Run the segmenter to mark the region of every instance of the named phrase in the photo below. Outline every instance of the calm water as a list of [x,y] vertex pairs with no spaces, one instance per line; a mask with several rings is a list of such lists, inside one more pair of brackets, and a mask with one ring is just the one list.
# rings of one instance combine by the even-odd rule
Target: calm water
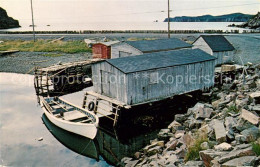
[[[95,166],[111,166],[119,163],[120,159],[131,154],[132,154],[144,146],[152,139],[156,138],[156,132],[133,136],[121,137],[120,132],[118,134],[108,129],[99,130],[96,138],[92,140],[70,133],[61,129],[54,125],[45,117],[41,108],[38,104],[33,85],[33,76],[20,74],[4,73],[0,73],[0,135],[1,138],[0,143],[1,158],[0,165],[9,166]],[[64,96],[64,98],[79,105],[81,104],[83,96],[83,91]],[[44,138],[41,142],[37,140],[42,137]]]
[[[100,22],[86,22],[88,21],[74,22],[72,23],[68,21],[60,22],[54,22],[50,20],[49,22],[43,22],[35,23],[36,25],[35,30],[38,31],[61,31],[72,30],[70,31],[77,30],[167,30],[167,23],[163,22],[104,22],[106,23]],[[244,29],[237,28],[231,27],[227,27],[228,25],[233,24],[232,22],[172,22],[171,25],[171,29],[176,30],[224,30],[222,31],[238,30],[243,31]],[[24,22],[20,22],[21,28],[9,29],[7,30],[10,31],[32,31],[32,27],[28,26],[31,25],[31,21],[22,21]],[[241,24],[239,23],[234,23],[236,24]],[[46,26],[49,25],[51,26]]]
[[[97,161],[93,159],[82,156],[72,151],[59,142],[48,130],[43,123],[41,118],[43,113],[38,104],[33,85],[33,77],[28,75],[4,73],[0,73],[0,109],[1,107],[0,116],[0,125],[1,141],[0,139],[1,160],[0,165],[11,166],[63,166],[68,160],[70,166],[90,166],[94,164],[97,166],[109,166],[104,160]],[[43,136],[43,141],[39,141],[37,140]],[[77,140],[71,140],[72,143],[77,143]]]
[[[70,133],[59,128],[50,122],[44,114],[38,103],[33,84],[33,76],[29,75],[9,73],[0,73],[0,152],[0,166],[42,166],[105,166],[118,165],[123,157],[132,155],[137,151],[149,144],[151,140],[156,138],[159,129],[167,127],[174,118],[174,114],[186,112],[187,108],[193,106],[196,102],[193,98],[184,95],[176,97],[171,101],[169,101],[161,107],[160,111],[146,111],[148,112],[134,111],[129,122],[120,125],[120,128],[115,129],[111,128],[112,121],[100,118],[100,127],[95,139],[93,140]],[[88,88],[84,90],[63,96],[63,98],[77,105],[81,106],[84,93],[86,90],[92,88]],[[110,121],[110,126],[106,122]],[[40,137],[44,140],[39,141]]]

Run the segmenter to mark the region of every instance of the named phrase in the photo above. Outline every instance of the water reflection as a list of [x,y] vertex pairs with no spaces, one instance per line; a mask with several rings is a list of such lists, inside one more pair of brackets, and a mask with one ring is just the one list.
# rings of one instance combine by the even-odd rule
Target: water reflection
[[99,161],[99,156],[97,144],[95,140],[92,140],[82,136],[71,133],[60,128],[55,125],[49,121],[45,114],[43,114],[42,117],[42,119],[44,123],[48,129],[57,140],[70,149],[75,152],[80,154],[94,159],[98,161]]
[[[103,159],[98,162],[94,159],[86,157],[72,151],[63,145],[51,135],[43,123],[41,118],[43,111],[38,105],[33,84],[33,76],[29,75],[6,73],[0,73],[0,154],[1,158],[0,162],[0,166],[12,166],[16,167],[35,166],[49,166],[47,167],[57,166],[110,166]],[[63,165],[67,161],[71,162],[65,165]],[[37,140],[42,137],[42,142]]]
[[156,137],[157,132],[150,133],[136,136],[137,137],[128,138],[123,140],[119,140],[118,136],[120,133],[117,134],[113,131],[108,131],[101,128],[98,133],[96,138],[93,140],[71,133],[60,128],[51,123],[45,115],[43,114],[42,118],[46,126],[55,138],[59,141],[65,146],[79,154],[92,158],[98,161],[101,159],[105,159],[107,163],[117,166],[121,166],[120,161],[123,157],[133,155],[137,151],[150,142],[150,140]]

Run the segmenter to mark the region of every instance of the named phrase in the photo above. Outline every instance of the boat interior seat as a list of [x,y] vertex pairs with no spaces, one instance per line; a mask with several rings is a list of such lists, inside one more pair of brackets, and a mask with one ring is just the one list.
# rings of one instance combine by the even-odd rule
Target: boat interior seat
[[52,113],[54,113],[62,111],[64,112],[73,111],[74,109],[74,107],[70,106],[62,105],[64,104],[61,104],[57,105],[51,105],[52,109],[56,111]]
[[89,117],[87,115],[80,112],[76,110],[68,112],[66,112],[64,113],[64,117],[63,115],[64,120],[70,121],[80,119],[87,117]]
[[81,123],[91,123],[92,121],[92,119],[90,118],[86,119],[83,120],[79,122]]

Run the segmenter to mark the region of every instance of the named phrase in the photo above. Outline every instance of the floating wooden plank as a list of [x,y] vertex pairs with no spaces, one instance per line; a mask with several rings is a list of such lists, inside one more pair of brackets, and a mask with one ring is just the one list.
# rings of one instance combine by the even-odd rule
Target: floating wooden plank
[[18,50],[11,50],[9,51],[0,51],[0,55],[5,55],[15,53],[20,51]]
[[61,37],[57,39],[55,39],[49,42],[50,43],[52,43],[63,40],[64,38],[64,36]]

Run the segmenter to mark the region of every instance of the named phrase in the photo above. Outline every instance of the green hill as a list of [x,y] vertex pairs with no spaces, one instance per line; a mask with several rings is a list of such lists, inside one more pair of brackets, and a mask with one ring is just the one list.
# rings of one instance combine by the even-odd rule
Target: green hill
[[[222,15],[218,16],[206,15],[193,17],[189,16],[185,16],[170,18],[170,22],[245,22],[249,20],[249,19],[253,17],[253,15],[246,14],[240,13],[234,13],[230,14]],[[168,22],[168,18],[167,17],[164,21],[164,22]]]

